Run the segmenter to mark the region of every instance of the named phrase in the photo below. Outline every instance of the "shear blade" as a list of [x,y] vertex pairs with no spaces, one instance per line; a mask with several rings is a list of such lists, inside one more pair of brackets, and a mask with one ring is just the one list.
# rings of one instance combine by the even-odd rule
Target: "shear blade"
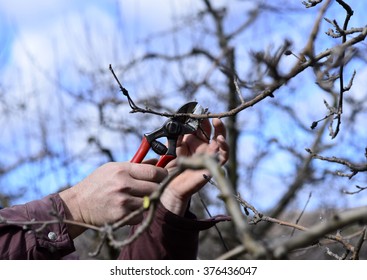
[[192,113],[197,105],[199,103],[197,102],[189,102],[185,104],[178,109],[176,113]]
[[[200,115],[205,113],[205,109],[200,105],[196,102],[190,102],[185,104],[175,113],[180,114],[178,113],[195,114]],[[185,126],[188,130],[189,131],[193,132],[197,130],[200,124],[201,120],[199,119],[191,118],[188,116],[179,116],[172,119],[179,122],[185,125]]]

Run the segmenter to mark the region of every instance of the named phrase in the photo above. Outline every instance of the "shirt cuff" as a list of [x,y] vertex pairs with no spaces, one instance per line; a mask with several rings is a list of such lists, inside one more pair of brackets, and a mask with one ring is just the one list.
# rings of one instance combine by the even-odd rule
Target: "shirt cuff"
[[45,221],[45,223],[32,228],[33,229],[29,234],[34,236],[35,244],[31,244],[38,248],[42,248],[52,255],[59,258],[69,254],[75,250],[74,244],[68,233],[66,224],[56,220],[65,218],[64,206],[62,200],[58,194],[53,194],[47,196],[40,200],[33,201],[26,204],[26,208],[28,220]]
[[179,216],[171,212],[164,207],[160,202],[157,208],[157,214],[156,212],[157,217],[163,219],[167,224],[174,225],[177,229],[195,231],[199,231],[206,230],[212,227],[216,224],[220,222],[227,221],[231,221],[231,217],[226,215],[217,215],[209,218],[203,219],[197,219],[197,216],[189,210],[187,210],[184,216]]

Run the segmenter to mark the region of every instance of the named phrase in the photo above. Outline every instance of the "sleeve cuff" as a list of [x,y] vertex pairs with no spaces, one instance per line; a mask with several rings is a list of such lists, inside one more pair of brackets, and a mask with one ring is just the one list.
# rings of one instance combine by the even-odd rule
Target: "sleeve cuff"
[[174,225],[177,229],[195,231],[199,231],[206,230],[212,227],[216,224],[220,222],[227,221],[231,221],[231,217],[226,215],[220,215],[214,216],[210,218],[204,219],[197,219],[196,215],[191,212],[188,209],[183,217],[177,215],[171,212],[164,207],[162,203],[160,203],[157,208],[157,214],[156,212],[157,217],[164,220],[167,224]]
[[[31,235],[34,235],[36,244],[33,244],[38,248],[46,249],[53,254],[60,256],[64,256],[71,253],[75,250],[73,242],[69,236],[66,224],[59,222],[53,222],[51,223],[45,223],[44,226],[39,226],[32,228],[37,230],[31,232]],[[59,217],[63,219],[65,216],[63,202],[58,194],[53,194],[43,198],[43,199],[31,202],[26,204],[26,208],[28,220],[45,221],[55,221]],[[53,211],[56,215],[51,215]]]

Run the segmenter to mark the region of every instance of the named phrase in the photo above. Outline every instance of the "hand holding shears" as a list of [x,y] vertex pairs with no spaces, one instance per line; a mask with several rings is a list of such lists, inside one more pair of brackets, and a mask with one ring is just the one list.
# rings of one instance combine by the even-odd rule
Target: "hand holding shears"
[[[190,134],[194,133],[199,128],[200,120],[191,118],[184,116],[177,116],[169,119],[159,128],[149,133],[144,134],[142,141],[139,148],[130,162],[137,163],[141,163],[149,151],[151,149],[161,157],[155,166],[165,167],[169,162],[177,157],[176,153],[177,141],[181,135]],[[203,114],[205,109],[196,102],[190,102],[183,105],[175,114]],[[156,140],[163,137],[167,138],[168,148],[162,143]]]

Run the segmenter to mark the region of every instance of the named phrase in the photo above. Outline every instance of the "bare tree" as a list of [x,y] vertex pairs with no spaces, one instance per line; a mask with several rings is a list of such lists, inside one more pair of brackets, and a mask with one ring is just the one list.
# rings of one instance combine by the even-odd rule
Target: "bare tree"
[[[34,66],[58,93],[54,100],[58,107],[58,145],[52,145],[54,122],[34,94],[34,107],[22,107],[20,101],[8,100],[4,110],[23,108],[24,115],[37,113],[37,132],[32,135],[38,144],[34,153],[28,153],[16,161],[6,161],[1,175],[12,171],[12,166],[36,162],[40,167],[39,179],[50,170],[62,175],[58,187],[69,187],[80,174],[74,171],[76,166],[95,166],[105,161],[126,160],[132,155],[130,141],[153,127],[141,121],[147,113],[157,125],[183,102],[195,99],[209,109],[209,114],[193,117],[201,119],[219,117],[226,121],[231,152],[227,179],[219,171],[214,159],[204,157],[181,160],[178,172],[188,168],[209,168],[216,181],[201,192],[201,198],[194,197],[193,207],[202,215],[208,215],[199,201],[204,201],[209,211],[219,212],[228,211],[234,222],[219,225],[219,230],[227,245],[215,252],[206,248],[220,241],[215,230],[202,233],[200,258],[322,258],[329,257],[341,259],[364,257],[362,248],[365,239],[366,207],[358,201],[365,195],[366,147],[364,141],[363,121],[366,105],[364,88],[354,88],[363,75],[366,60],[363,50],[367,27],[351,27],[350,22],[355,17],[361,18],[362,10],[355,10],[345,1],[305,1],[301,3],[254,1],[230,1],[224,5],[208,0],[201,0],[193,13],[177,16],[173,28],[142,38],[137,45],[144,46],[144,52],[138,52],[127,58],[121,53],[119,40],[111,51],[111,63],[115,78],[109,69],[93,62],[89,68],[75,62],[71,68],[84,82],[84,87],[65,86],[60,69],[46,71],[29,55]],[[131,241],[109,234],[124,225],[125,219],[107,229],[90,229],[102,233],[102,240],[97,247],[98,253],[107,239],[116,249]],[[155,203],[174,173],[150,199],[149,207],[142,207],[139,211],[149,211],[149,218],[141,225],[143,231],[154,216]],[[317,244],[319,255],[307,255],[309,248]],[[130,100],[120,93],[115,77],[121,82],[121,91],[128,90]],[[300,29],[294,38],[284,28]],[[90,48],[89,58],[98,57],[98,51]],[[78,148],[71,145],[76,133],[79,138]],[[333,11],[339,18],[328,18]],[[117,28],[115,37],[123,36]],[[131,118],[126,116],[129,111],[134,113]]]

